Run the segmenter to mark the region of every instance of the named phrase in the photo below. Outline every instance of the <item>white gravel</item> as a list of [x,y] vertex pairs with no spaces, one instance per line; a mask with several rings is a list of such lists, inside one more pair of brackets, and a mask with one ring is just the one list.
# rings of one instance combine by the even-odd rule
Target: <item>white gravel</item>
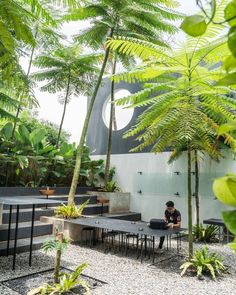
[[[155,266],[151,266],[151,260],[146,259],[142,264],[136,259],[136,255],[129,253],[127,258],[123,253],[112,253],[104,254],[102,248],[94,248],[80,247],[77,245],[70,245],[68,249],[63,256],[63,265],[72,268],[85,261],[89,262],[89,267],[86,271],[85,274],[108,283],[97,288],[90,293],[94,295],[127,295],[131,294],[140,295],[182,295],[186,294],[197,295],[207,294],[208,295],[232,295],[236,294],[236,255],[227,245],[215,244],[211,244],[209,248],[223,256],[225,264],[230,267],[230,273],[214,281],[208,278],[199,281],[197,278],[188,276],[180,277],[179,267],[182,263],[183,258],[177,257],[161,263],[157,261],[170,256],[174,252],[166,251],[157,257]],[[33,273],[43,269],[47,269],[53,267],[53,254],[45,255],[40,251],[33,253],[33,264],[32,268],[28,268],[28,253],[17,255],[17,264],[15,273],[11,269],[12,257],[0,257],[0,282],[7,279]],[[19,294],[5,287],[0,283],[0,295],[17,295]],[[187,243],[183,242],[182,249],[182,254],[187,248]],[[194,246],[197,248],[201,246],[199,244]],[[171,246],[175,248],[174,241]]]

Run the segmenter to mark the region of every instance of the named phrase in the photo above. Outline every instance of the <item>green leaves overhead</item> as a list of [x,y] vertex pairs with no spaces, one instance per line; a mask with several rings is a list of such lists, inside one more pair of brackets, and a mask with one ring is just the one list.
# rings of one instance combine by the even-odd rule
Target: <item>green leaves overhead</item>
[[228,44],[229,48],[234,56],[236,57],[236,26],[233,27],[232,26],[228,34]]
[[206,32],[207,26],[206,22],[204,17],[200,15],[191,15],[193,16],[186,17],[182,23],[181,26],[181,28],[184,32],[193,37],[201,36],[202,35]]
[[[132,151],[141,151],[146,148],[150,147],[152,151],[157,153],[162,152],[171,147],[176,148],[175,153],[186,148],[188,144],[193,149],[197,149],[217,160],[220,156],[217,131],[220,125],[229,121],[235,120],[236,101],[228,97],[228,93],[235,91],[233,89],[223,86],[214,86],[215,82],[221,75],[221,71],[215,66],[218,61],[230,54],[225,40],[216,39],[222,27],[211,25],[211,27],[202,37],[196,38],[189,37],[185,46],[181,46],[174,51],[168,48],[165,49],[153,43],[133,38],[118,37],[107,41],[106,45],[113,50],[117,51],[129,56],[136,56],[142,60],[143,64],[129,72],[119,74],[112,77],[115,81],[138,82],[144,82],[144,90],[117,101],[118,104],[128,107],[145,107],[134,126],[125,134],[125,138],[135,136],[138,143]],[[229,133],[222,134],[225,144],[235,147],[235,141]]]
[[230,25],[232,27],[236,25],[236,3],[235,1],[231,1],[226,7],[224,13],[225,19],[229,21],[228,22]]
[[173,33],[177,30],[169,21],[181,19],[183,15],[170,9],[176,7],[176,2],[164,0],[162,1],[151,1],[137,0],[133,1],[129,0],[121,0],[117,1],[111,0],[100,0],[98,1],[88,1],[76,10],[72,10],[65,18],[67,21],[88,20],[90,24],[89,28],[84,29],[79,35],[75,36],[76,40],[85,44],[94,49],[98,49],[106,40],[110,35],[112,31],[114,35],[117,35],[139,38],[145,40],[149,40],[155,43],[164,45],[165,43],[162,39],[161,34],[162,32]]
[[230,74],[229,74],[219,80],[216,85],[222,86],[226,86],[235,85],[236,83],[236,73],[232,73]]
[[226,211],[222,212],[222,213],[224,220],[224,221],[229,231],[232,233],[236,236],[236,210],[231,210],[233,211]]
[[[219,178],[218,178],[214,181],[213,186],[213,190],[215,195],[218,199],[220,201],[224,204],[228,206],[236,207],[236,174],[228,174],[223,177]],[[223,218],[227,228],[230,232],[236,236],[236,214],[236,210],[232,210],[230,211],[226,211],[222,212]],[[228,245],[235,251],[236,251],[236,237],[235,237],[234,241]]]
[[230,174],[223,177],[219,178],[216,179],[213,184],[213,190],[215,195],[220,201],[226,205],[236,207],[236,176]]

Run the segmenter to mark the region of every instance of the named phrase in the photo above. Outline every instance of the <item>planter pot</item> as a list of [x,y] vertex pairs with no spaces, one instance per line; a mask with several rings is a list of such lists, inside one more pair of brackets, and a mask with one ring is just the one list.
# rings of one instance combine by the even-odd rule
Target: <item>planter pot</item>
[[82,232],[83,228],[85,228],[87,227],[82,225],[76,224],[72,224],[74,223],[67,222],[67,219],[59,218],[51,216],[42,216],[40,219],[41,222],[48,223],[53,225],[53,232],[54,234],[56,230],[60,232],[63,232],[65,236],[72,240],[74,242],[80,242],[81,240],[81,232],[83,241],[84,243],[87,239],[89,242],[89,235],[87,236],[83,233]]
[[88,191],[89,194],[97,196],[99,198],[104,198],[109,200],[109,213],[119,213],[130,212],[130,193],[116,192],[106,192],[92,191]]

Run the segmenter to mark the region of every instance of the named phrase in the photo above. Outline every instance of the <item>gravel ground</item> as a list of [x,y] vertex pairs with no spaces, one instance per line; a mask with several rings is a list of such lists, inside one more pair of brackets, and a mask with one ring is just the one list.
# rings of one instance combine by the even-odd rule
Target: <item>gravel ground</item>
[[[183,258],[177,257],[158,263],[158,261],[169,257],[173,252],[167,251],[157,256],[155,266],[151,265],[151,261],[147,259],[142,264],[136,258],[134,253],[129,252],[127,257],[122,253],[110,253],[104,254],[102,248],[91,249],[86,247],[80,247],[77,245],[70,245],[68,249],[63,256],[63,266],[73,269],[79,264],[85,261],[89,262],[89,267],[85,272],[85,274],[108,283],[98,287],[90,292],[93,295],[127,295],[131,294],[140,295],[173,295],[182,295],[186,294],[197,295],[207,294],[208,295],[231,295],[236,294],[235,284],[236,282],[236,255],[227,245],[215,244],[211,244],[209,248],[223,256],[225,264],[229,266],[229,273],[213,282],[209,277],[199,281],[196,277],[185,276],[181,278],[179,268],[183,261]],[[53,267],[53,254],[46,255],[39,251],[35,251],[33,257],[33,265],[30,269],[28,266],[28,253],[17,255],[17,265],[15,273],[11,269],[12,257],[0,257],[0,295],[17,295],[19,294],[2,285],[1,281],[36,272]],[[186,252],[188,243],[182,242],[182,253]],[[175,246],[173,241],[172,247],[174,250]],[[197,248],[201,246],[199,244],[194,246]]]

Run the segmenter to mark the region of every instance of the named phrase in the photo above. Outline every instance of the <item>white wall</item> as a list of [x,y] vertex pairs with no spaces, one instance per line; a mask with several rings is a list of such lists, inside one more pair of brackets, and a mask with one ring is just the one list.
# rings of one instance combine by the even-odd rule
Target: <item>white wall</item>
[[[165,203],[169,200],[175,201],[175,207],[181,211],[183,221],[182,225],[187,228],[187,196],[184,192],[179,196],[174,196],[174,193],[169,195],[168,193],[158,194],[153,191],[149,193],[144,192],[149,190],[142,182],[148,179],[148,175],[156,175],[157,181],[161,181],[157,178],[162,175],[174,175],[174,171],[180,171],[186,182],[187,160],[185,156],[183,156],[178,160],[172,164],[166,164],[170,154],[168,151],[164,153],[155,155],[151,153],[112,155],[111,162],[116,168],[116,178],[119,185],[123,191],[131,192],[131,211],[136,212],[140,212],[142,215],[142,220],[148,221],[152,218],[162,218],[165,210]],[[218,176],[223,175],[228,172],[232,172],[236,171],[236,161],[233,161],[232,156],[228,156],[219,163],[214,162],[207,158],[201,159],[200,166],[201,173],[202,173],[208,177],[209,182],[213,182],[213,179]],[[201,209],[201,219],[212,218],[221,218],[221,210],[229,209],[223,205],[217,200],[214,199],[213,193],[206,196],[201,196],[200,211]],[[140,188],[145,188],[142,194],[137,193],[140,184]],[[143,175],[137,178],[138,172],[138,171],[142,171]],[[93,156],[93,158],[101,158],[101,156]],[[169,187],[166,187],[166,191],[169,191]],[[193,203],[196,201],[193,197]],[[137,179],[141,183],[137,183]],[[182,185],[186,187],[186,183]]]

